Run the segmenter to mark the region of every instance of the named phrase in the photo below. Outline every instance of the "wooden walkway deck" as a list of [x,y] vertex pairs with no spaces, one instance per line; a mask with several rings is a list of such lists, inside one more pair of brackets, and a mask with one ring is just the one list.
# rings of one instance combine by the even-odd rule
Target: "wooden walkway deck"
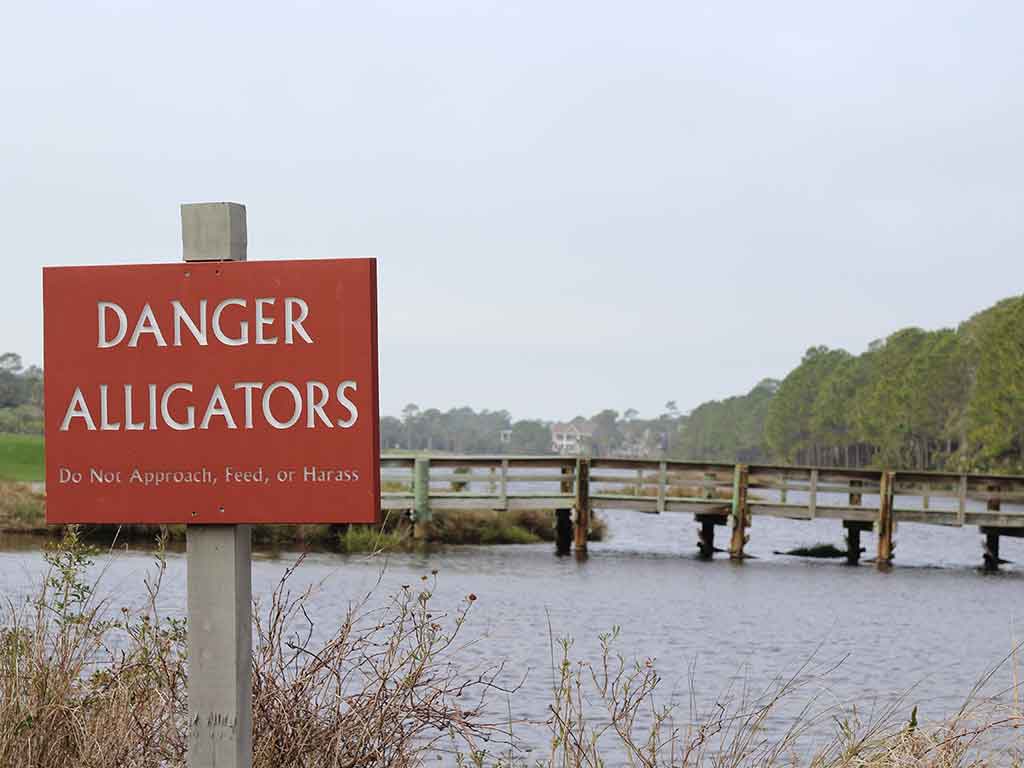
[[878,536],[877,564],[886,565],[892,561],[894,526],[900,522],[979,528],[985,539],[983,562],[987,569],[998,568],[1000,536],[1024,537],[1024,477],[1012,476],[893,471],[600,458],[444,456],[382,457],[382,476],[386,487],[403,489],[382,493],[383,510],[407,510],[420,531],[429,526],[433,511],[450,509],[553,510],[559,551],[585,550],[592,509],[622,509],[650,513],[692,513],[699,525],[698,550],[708,560],[715,554],[715,526],[730,527],[729,557],[743,559],[752,518],[759,515],[797,520],[827,519],[841,521],[847,532],[847,561],[859,562],[861,531],[874,529]]

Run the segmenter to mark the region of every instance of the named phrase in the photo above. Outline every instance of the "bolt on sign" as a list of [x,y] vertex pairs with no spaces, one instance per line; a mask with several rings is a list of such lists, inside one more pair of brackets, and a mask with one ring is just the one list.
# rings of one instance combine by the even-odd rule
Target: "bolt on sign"
[[370,259],[254,262],[193,262],[181,264],[45,268],[43,276],[47,523],[105,523],[196,524],[377,522],[380,508],[376,288],[376,262]]

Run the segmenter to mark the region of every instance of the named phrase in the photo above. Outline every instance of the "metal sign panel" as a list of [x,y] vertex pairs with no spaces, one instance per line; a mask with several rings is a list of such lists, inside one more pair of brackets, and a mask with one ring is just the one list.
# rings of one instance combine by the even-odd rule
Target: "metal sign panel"
[[237,524],[242,523],[370,523],[380,518],[379,427],[377,362],[376,265],[373,259],[353,259],[45,268],[43,274],[47,523]]

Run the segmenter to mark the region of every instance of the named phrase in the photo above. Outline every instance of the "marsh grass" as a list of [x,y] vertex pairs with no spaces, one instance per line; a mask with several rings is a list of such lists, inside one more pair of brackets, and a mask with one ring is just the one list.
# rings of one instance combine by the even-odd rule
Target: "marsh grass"
[[[253,695],[254,765],[258,768],[418,766],[441,740],[472,750],[489,729],[478,720],[483,692],[492,688],[500,669],[456,667],[452,659],[467,650],[460,634],[476,597],[467,596],[450,615],[434,608],[431,576],[371,605],[371,593],[350,607],[326,642],[313,642],[314,626],[307,607],[313,588],[294,595],[288,589],[294,566],[285,573],[266,606],[254,608]],[[187,698],[187,626],[183,620],[162,615],[156,605],[167,563],[158,547],[154,570],[146,580],[148,602],[140,611],[120,610],[97,595],[96,583],[86,580],[95,551],[83,544],[72,527],[61,544],[46,551],[49,570],[35,597],[20,606],[9,602],[0,637],[0,764],[6,768],[124,767],[139,768],[183,768],[188,741]]]
[[[405,514],[392,510],[384,513],[381,524],[353,525],[253,525],[253,545],[271,550],[296,549],[301,551],[311,549],[352,554],[414,550],[422,547],[425,543],[413,539],[411,522]],[[520,544],[554,540],[554,517],[551,511],[452,510],[436,513],[430,542],[438,544]],[[0,481],[0,529],[9,532],[34,533],[59,539],[61,529],[45,525],[45,497],[22,483]],[[77,532],[78,537],[98,544],[107,542],[116,537],[118,541],[151,543],[157,535],[164,537],[171,549],[183,547],[185,539],[185,526],[122,525],[118,526],[81,526]],[[603,540],[607,531],[605,522],[593,514],[589,537],[593,541]],[[408,486],[394,481],[385,481],[384,492],[408,492]]]
[[[469,593],[448,612],[436,605],[436,571],[387,595],[377,586],[356,599],[326,630],[317,633],[310,601],[319,584],[293,594],[289,584],[302,558],[282,575],[267,604],[254,606],[253,715],[255,768],[376,768],[450,764],[494,768],[597,768],[604,765],[655,768],[1010,768],[1021,766],[1021,715],[1015,680],[1009,689],[988,694],[1001,663],[968,694],[964,706],[944,722],[920,723],[908,695],[867,716],[863,708],[818,703],[829,672],[805,666],[759,690],[734,682],[702,713],[693,701],[681,708],[666,691],[654,658],[630,658],[620,652],[618,629],[601,636],[597,658],[577,658],[571,638],[556,639],[550,627],[551,691],[547,717],[539,721],[516,720],[517,681],[503,670],[501,649],[487,649],[480,639],[466,637],[477,596]],[[89,579],[94,553],[71,528],[62,542],[46,551],[48,570],[35,595],[20,605],[9,601],[0,632],[0,764],[6,768],[183,768],[188,741],[186,623],[157,609],[167,563],[159,545],[145,583],[147,599],[139,610],[122,609],[99,596],[97,581]],[[495,700],[505,702],[507,716],[495,718]],[[533,753],[522,749],[532,739]]]
[[[732,489],[718,488],[706,489],[702,487],[671,484],[666,486],[666,498],[709,498],[727,500],[732,499]],[[658,488],[654,481],[642,485],[614,483],[605,483],[595,478],[592,483],[599,484],[600,490],[591,493],[610,494],[628,496],[658,497]]]
[[[549,753],[535,765],[550,768],[579,768],[612,765],[675,768],[1021,768],[1024,720],[1019,704],[1015,663],[1012,687],[985,696],[989,684],[1017,651],[1001,661],[969,692],[962,707],[947,720],[932,724],[919,723],[917,707],[909,703],[909,691],[882,706],[821,704],[820,690],[836,667],[811,671],[811,659],[787,677],[777,678],[761,690],[752,689],[741,680],[730,684],[703,716],[692,697],[687,710],[668,700],[654,658],[628,659],[616,650],[619,629],[600,636],[600,651],[596,660],[572,658],[573,642],[569,637],[551,641],[552,693]],[[796,715],[779,718],[779,710],[796,706]],[[503,766],[526,766],[510,755]],[[768,727],[772,720],[790,723],[782,729]],[[691,667],[690,691],[695,688]]]
[[18,530],[28,530],[41,528],[44,524],[45,497],[35,491],[28,485],[18,482],[0,482],[0,524],[8,528]]

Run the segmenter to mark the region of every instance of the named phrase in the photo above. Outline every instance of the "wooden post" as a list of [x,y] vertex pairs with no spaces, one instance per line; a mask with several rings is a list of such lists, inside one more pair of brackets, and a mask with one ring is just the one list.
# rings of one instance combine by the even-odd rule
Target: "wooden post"
[[858,491],[853,491],[852,488],[858,488],[863,486],[863,480],[854,479],[849,482],[852,491],[849,494],[849,506],[854,507],[860,507],[862,504],[862,494]]
[[659,464],[657,512],[662,515],[666,510],[667,482],[667,462],[662,459]]
[[1000,536],[998,532],[990,529],[985,531],[986,541],[983,554],[984,556],[984,570],[988,572],[994,572],[998,570],[1000,559]]
[[704,481],[702,485],[703,489],[702,497],[706,499],[714,499],[714,489],[715,473],[704,472],[703,477]]
[[560,485],[560,493],[563,495],[568,495],[572,493],[572,478],[573,468],[564,465],[561,469],[561,475],[562,477]]
[[750,469],[745,465],[736,465],[734,472],[731,519],[732,529],[730,548],[730,559],[743,559],[745,544],[747,540],[746,529],[749,524],[749,518],[747,504],[748,473]]
[[810,473],[809,498],[809,516],[812,520],[816,518],[817,506],[818,469],[812,469]]
[[709,515],[698,515],[698,521],[701,525],[698,540],[698,545],[699,555],[701,559],[712,559],[714,551],[714,542],[715,526],[713,517]]
[[[984,560],[984,570],[990,572],[998,571],[1000,560],[1000,535],[998,529],[981,529],[986,537],[986,541],[983,554]],[[1000,498],[996,497],[987,499],[987,507],[988,511],[996,512],[1000,510]],[[998,486],[994,487],[990,486],[988,491],[999,490]]]
[[574,542],[575,548],[578,552],[586,551],[591,515],[589,493],[589,461],[583,457],[577,461],[576,474],[576,490]]
[[967,495],[967,476],[965,474],[960,476],[959,484],[958,499],[957,526],[963,526],[965,520]]
[[893,544],[893,488],[894,472],[885,471],[881,474],[880,483],[880,498],[878,528],[878,539],[877,562],[879,566],[887,565],[892,562]]
[[851,565],[858,565],[860,554],[860,528],[856,526],[845,526],[847,531],[847,563]]
[[870,522],[858,521],[844,520],[843,525],[846,532],[847,547],[846,558],[847,565],[858,565],[861,552],[861,540],[860,535],[863,530],[869,530],[872,525]]
[[568,508],[556,509],[555,529],[556,545],[556,550],[557,554],[561,555],[570,554],[573,536],[572,510]]
[[429,499],[430,493],[430,459],[426,457],[417,457],[415,461],[414,476],[414,517],[413,534],[416,539],[428,539],[432,512]]
[[[189,768],[252,768],[252,667],[251,525],[187,525],[186,530],[188,638],[189,656],[188,695],[189,738],[187,760]],[[245,261],[247,244],[245,207],[234,202],[181,205],[183,256],[185,262],[220,261]]]
[[[503,458],[501,463],[500,476],[500,497],[499,506],[501,510],[508,510],[507,492],[509,463],[508,458]],[[492,475],[494,470],[492,467]]]

